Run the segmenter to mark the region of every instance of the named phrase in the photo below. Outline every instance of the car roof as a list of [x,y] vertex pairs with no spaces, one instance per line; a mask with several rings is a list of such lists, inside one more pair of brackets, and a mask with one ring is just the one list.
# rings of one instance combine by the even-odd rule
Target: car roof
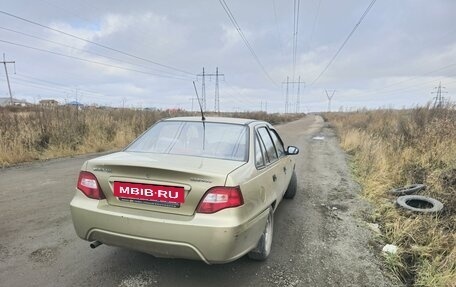
[[[260,123],[265,123],[264,121],[260,121],[251,119],[238,118],[222,117],[206,117],[205,122],[226,123],[248,125],[255,122]],[[199,116],[197,117],[178,117],[165,119],[164,121],[188,121],[201,122],[201,117]]]

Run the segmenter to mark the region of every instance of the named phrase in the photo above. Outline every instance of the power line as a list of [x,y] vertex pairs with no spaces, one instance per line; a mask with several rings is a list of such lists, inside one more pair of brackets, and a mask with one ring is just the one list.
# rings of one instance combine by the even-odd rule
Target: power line
[[[420,90],[424,87],[428,87],[431,84],[435,83],[437,79],[431,79],[433,80],[425,81],[426,82],[421,81],[418,83],[414,83],[410,85],[388,90],[384,90],[376,92],[372,92],[364,93],[363,96],[375,95],[379,95],[379,94],[383,95],[387,94],[386,95],[404,91],[419,90]],[[455,76],[450,76],[453,77]]]
[[255,52],[247,39],[242,31],[241,27],[238,24],[234,16],[225,1],[226,0],[219,0],[219,2],[226,13],[231,22],[239,34],[245,45],[249,50],[251,54],[266,76],[274,85],[278,86],[277,84],[272,78],[266,70],[264,66]]
[[145,74],[151,75],[157,77],[167,78],[187,81],[189,79],[185,78],[181,78],[168,76],[164,75],[154,74],[146,71],[142,71],[125,67],[110,64],[91,60],[86,59],[74,56],[64,54],[56,52],[49,50],[38,48],[22,44],[12,42],[8,41],[0,40],[0,42],[25,48],[26,48],[38,51],[52,54],[68,58],[77,60],[91,63],[104,66],[123,70],[135,72]]
[[256,104],[257,103],[249,98],[251,97],[248,97],[242,93],[242,91],[234,85],[233,85],[224,78],[223,79],[226,84],[226,88],[230,89],[230,90],[240,96],[235,96],[231,94],[227,94],[225,91],[224,93],[234,98],[239,102],[252,104]]
[[56,93],[62,94],[63,93],[68,93],[72,92],[72,90],[61,88],[56,88],[49,86],[48,86],[41,84],[34,83],[34,82],[22,79],[14,78],[14,76],[12,79],[13,81],[16,85],[20,85],[27,86],[39,89],[50,91]]
[[293,82],[295,79],[296,62],[297,54],[298,36],[299,26],[299,16],[300,4],[300,0],[294,0],[294,18],[293,37],[293,52],[292,50],[293,56],[292,54],[293,60],[292,65],[293,69],[292,78]]
[[7,83],[10,99],[10,105],[13,105],[13,101],[11,87],[8,75],[7,64],[15,64],[15,61],[6,61],[4,52],[3,54],[3,61],[1,62],[0,63],[4,64],[5,73],[6,77]]
[[318,3],[317,9],[313,23],[311,33],[309,39],[309,43],[311,43],[315,31],[316,25],[319,15],[321,3],[321,0],[319,0]]
[[194,74],[178,68],[173,67],[169,65],[162,64],[155,61],[131,54],[132,53],[125,52],[108,46],[74,35],[64,31],[50,27],[40,23],[27,19],[13,14],[0,10],[0,13],[10,17],[38,26],[58,33],[80,40],[88,43],[94,45],[101,47],[105,49],[113,51],[130,57],[144,61],[166,68],[190,75]]
[[[44,83],[48,85],[59,86],[63,88],[70,88],[68,89],[72,88],[65,84],[59,83],[52,81],[45,80],[28,75],[17,73],[16,73],[15,77],[19,76],[24,78],[29,79],[36,82],[40,82]],[[86,90],[83,90],[83,92],[88,93],[96,94],[101,95],[100,93]]]
[[280,45],[283,51],[283,45],[281,39],[282,39],[280,31],[278,24],[277,17],[277,11],[276,7],[275,0],[272,0],[273,13],[274,17],[275,26],[277,35],[277,40],[278,40]]
[[[41,2],[45,2],[48,6],[51,6],[64,11],[68,14],[72,15],[72,16],[77,18],[83,21],[87,21],[89,19],[86,17],[82,17],[77,13],[73,12],[75,11],[70,11],[70,9],[63,7],[52,2],[47,0],[41,0]],[[79,0],[78,2],[80,2]]]
[[[15,85],[32,87],[33,88],[38,89],[45,90],[53,94],[59,95],[62,96],[62,94],[69,94],[74,92],[74,89],[69,88],[71,87],[66,88],[62,88],[54,87],[46,85],[35,83],[31,81],[26,80],[17,78],[12,76],[11,80],[15,83]],[[96,94],[94,95],[98,97],[103,97],[105,96],[101,94],[98,94],[98,96]],[[83,94],[87,94],[89,93],[83,90],[78,90],[85,93]]]
[[65,44],[55,41],[47,39],[33,35],[23,32],[8,28],[2,27],[0,25],[0,29],[21,35],[32,38],[64,47],[78,51],[102,57],[108,59],[114,60],[119,62],[128,64],[134,66],[143,67],[141,68],[151,69],[155,71],[164,73],[168,74],[172,76],[182,77],[183,75],[172,74],[171,72],[166,71],[153,68],[143,65],[138,64],[123,60],[118,58],[105,55],[91,51],[83,49],[78,48],[70,45]]
[[[149,39],[154,37],[147,37],[145,36],[150,30],[147,25],[135,25],[135,29],[131,29],[128,34],[123,35],[124,38],[127,38],[126,42],[132,42],[131,37],[133,34],[138,36],[142,40],[140,45],[149,49],[149,50],[153,50],[150,45],[146,47],[146,44],[149,44]],[[48,4],[51,8],[51,6],[59,10],[64,11],[67,15],[71,15],[79,19],[83,22],[92,22],[92,19],[83,11],[81,14],[81,10],[68,7],[64,7],[57,5],[51,1],[45,0],[41,0]],[[73,3],[76,3],[92,12],[100,9],[88,3],[84,3],[84,1],[73,1]],[[194,80],[194,76],[190,79]],[[147,27],[146,29],[143,27]],[[168,73],[168,72],[162,71]]]
[[346,38],[335,54],[328,63],[325,67],[312,83],[310,84],[311,86],[315,84],[322,76],[328,69],[333,62],[349,40],[354,33],[357,29],[365,17],[373,6],[375,4],[376,0],[372,0],[368,7],[367,8],[364,12],[359,20],[352,30]]
[[377,89],[375,89],[365,94],[367,94],[367,95],[371,94],[375,94],[378,92],[397,85],[411,81],[418,79],[421,77],[429,75],[439,71],[447,69],[456,66],[456,63],[453,63],[448,65],[426,72],[421,75],[395,82]]
[[[45,89],[50,89],[57,90],[65,92],[72,92],[73,88],[67,85],[60,83],[53,82],[36,78],[28,75],[20,74],[15,74],[13,78],[16,81],[21,81],[35,85],[37,85],[47,88]],[[97,96],[105,96],[104,94],[97,92],[87,90],[83,90],[79,89],[81,91],[85,93],[86,94],[91,94]],[[26,79],[17,78],[18,76],[24,78]]]

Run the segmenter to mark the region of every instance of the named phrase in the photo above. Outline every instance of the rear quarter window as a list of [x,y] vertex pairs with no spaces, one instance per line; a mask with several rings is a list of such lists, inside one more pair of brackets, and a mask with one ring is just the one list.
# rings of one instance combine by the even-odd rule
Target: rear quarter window
[[275,130],[270,129],[270,134],[276,148],[279,158],[285,156],[285,151],[282,140],[280,138]]
[[255,135],[255,145],[254,149],[255,153],[255,164],[257,168],[260,168],[265,166],[265,160],[263,154],[262,148],[260,147],[260,143],[257,135]]
[[278,159],[278,156],[274,145],[272,140],[266,127],[260,127],[262,128],[258,128],[258,132],[264,144],[266,149],[266,153],[268,157],[269,161],[269,162],[273,162]]

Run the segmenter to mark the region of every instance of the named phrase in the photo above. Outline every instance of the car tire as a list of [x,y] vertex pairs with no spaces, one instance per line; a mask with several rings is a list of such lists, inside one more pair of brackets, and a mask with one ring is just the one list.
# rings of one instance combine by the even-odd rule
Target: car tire
[[286,191],[283,197],[286,199],[293,199],[296,193],[297,189],[297,179],[295,171],[293,171],[293,173]]
[[261,261],[266,260],[270,253],[272,245],[273,235],[274,216],[272,207],[270,207],[268,216],[265,228],[256,247],[248,253],[248,257],[253,260]]

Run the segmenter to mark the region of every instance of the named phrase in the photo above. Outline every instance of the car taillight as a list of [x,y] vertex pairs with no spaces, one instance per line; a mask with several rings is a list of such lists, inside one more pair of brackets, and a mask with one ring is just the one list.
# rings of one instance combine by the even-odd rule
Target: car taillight
[[197,210],[198,213],[214,213],[223,209],[228,208],[240,206],[244,203],[243,198],[241,191],[239,187],[213,187],[207,191],[203,199],[199,204]]
[[105,196],[102,191],[95,176],[92,173],[84,171],[81,171],[79,175],[78,183],[77,184],[77,188],[84,193],[87,197],[95,199],[105,199]]

